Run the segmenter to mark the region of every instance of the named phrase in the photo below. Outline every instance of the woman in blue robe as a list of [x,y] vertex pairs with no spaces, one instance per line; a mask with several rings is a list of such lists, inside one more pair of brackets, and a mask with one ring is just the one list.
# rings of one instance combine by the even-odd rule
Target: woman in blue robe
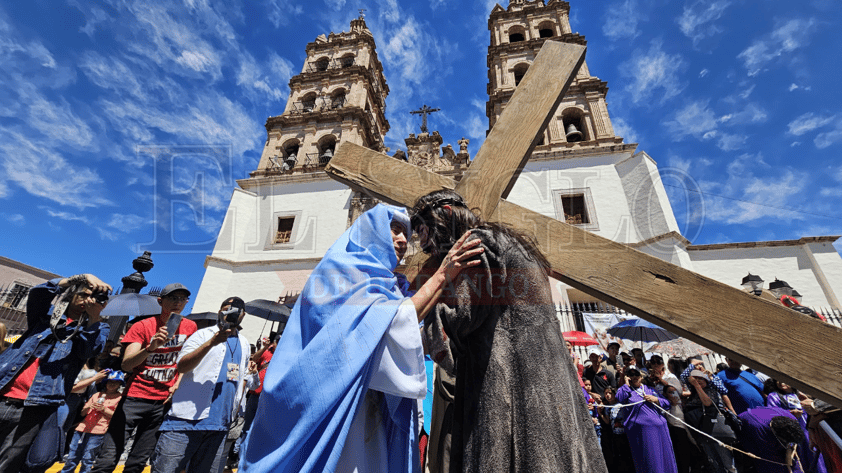
[[410,232],[409,219],[404,209],[382,204],[361,215],[330,248],[314,269],[298,299],[267,371],[256,415],[244,445],[240,468],[244,472],[299,472],[368,471],[413,472],[419,470],[417,399],[423,399],[426,394],[426,379],[418,320],[433,307],[445,286],[464,268],[479,263],[470,260],[483,251],[475,242],[465,243],[469,233],[464,235],[432,277],[411,297],[406,297],[394,270],[405,251]]
[[651,388],[642,384],[642,377],[639,370],[632,368],[625,373],[629,381],[629,385],[623,385],[618,391],[616,397],[621,404],[640,403],[626,408],[624,425],[631,448],[635,470],[639,473],[677,473],[677,466],[673,451],[667,423],[660,410],[656,409],[652,404],[656,404],[665,410],[669,410],[670,405],[669,401],[661,397]]

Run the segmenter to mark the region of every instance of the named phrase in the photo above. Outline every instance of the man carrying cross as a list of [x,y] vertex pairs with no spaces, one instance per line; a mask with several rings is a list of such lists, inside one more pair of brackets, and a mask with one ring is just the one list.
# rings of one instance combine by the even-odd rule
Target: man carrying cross
[[425,320],[425,331],[428,339],[446,333],[456,361],[456,384],[450,464],[450,472],[602,472],[607,471],[589,414],[555,314],[547,273],[549,265],[532,238],[505,225],[485,222],[469,210],[462,197],[452,191],[444,190],[431,193],[419,199],[412,211],[412,223],[419,235],[422,249],[437,260],[442,258],[462,233],[471,230],[471,238],[479,238],[485,250],[480,256],[481,264],[464,270],[455,282],[455,293],[442,300]]

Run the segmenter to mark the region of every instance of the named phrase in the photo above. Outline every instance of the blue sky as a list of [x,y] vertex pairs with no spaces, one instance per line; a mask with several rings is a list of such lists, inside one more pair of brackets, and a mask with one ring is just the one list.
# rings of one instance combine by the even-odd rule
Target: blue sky
[[[420,118],[407,113],[425,104],[442,109],[428,120],[454,148],[463,135],[471,140],[469,151],[474,155],[485,137],[487,21],[494,2],[364,0],[282,1],[87,2],[37,0],[33,2],[3,2],[0,10],[0,222],[6,230],[0,238],[0,254],[64,275],[91,271],[117,287],[141,248],[151,249],[156,266],[147,276],[152,286],[179,280],[196,291],[235,183],[256,168],[264,142],[266,117],[281,114],[288,97],[288,80],[302,69],[306,44],[322,33],[346,31],[358,8],[366,8],[366,23],[374,35],[391,93],[387,99],[388,147],[404,148],[403,139],[420,126]],[[592,74],[609,83],[608,104],[615,131],[658,161],[679,222],[693,243],[793,239],[803,236],[842,234],[842,165],[842,95],[838,91],[842,45],[840,9],[834,0],[782,1],[571,0],[571,27],[588,39],[587,61]],[[181,150],[170,172],[155,166],[154,154],[171,149]],[[169,214],[169,201],[180,201]]]

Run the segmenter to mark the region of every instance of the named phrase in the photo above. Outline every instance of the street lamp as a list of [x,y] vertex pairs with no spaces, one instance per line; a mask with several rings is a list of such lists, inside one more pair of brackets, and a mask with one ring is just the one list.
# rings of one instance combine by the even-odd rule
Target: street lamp
[[748,275],[742,279],[742,287],[746,290],[751,292],[758,297],[761,293],[764,280],[758,276],[748,273]]
[[793,290],[791,286],[787,283],[777,279],[769,284],[769,290],[778,298],[784,295],[791,296]]

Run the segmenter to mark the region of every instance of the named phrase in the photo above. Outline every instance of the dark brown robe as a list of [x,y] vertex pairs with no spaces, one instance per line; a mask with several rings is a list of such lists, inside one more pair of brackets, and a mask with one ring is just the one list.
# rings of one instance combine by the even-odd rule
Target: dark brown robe
[[[461,472],[577,472],[598,473],[607,471],[589,413],[555,313],[548,278],[537,263],[515,239],[502,233],[475,229],[471,238],[480,237],[484,248],[481,265],[462,272],[447,295],[425,321],[426,338],[442,336],[456,360],[456,380],[450,464],[450,473]],[[441,353],[431,352],[433,358],[442,357]]]

